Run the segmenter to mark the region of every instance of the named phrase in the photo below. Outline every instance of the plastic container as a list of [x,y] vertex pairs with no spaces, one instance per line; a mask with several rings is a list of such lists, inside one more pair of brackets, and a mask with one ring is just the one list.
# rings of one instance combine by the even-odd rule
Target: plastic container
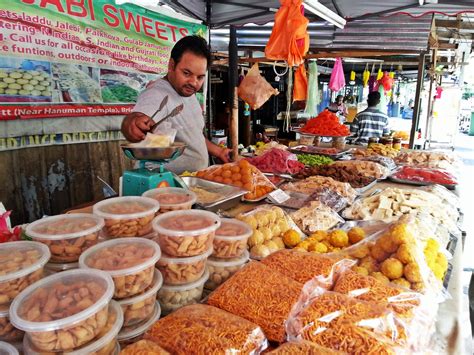
[[160,304],[156,301],[153,313],[150,318],[146,320],[141,323],[137,324],[127,327],[123,327],[119,334],[117,338],[121,348],[123,348],[130,344],[134,343],[138,341],[143,337],[144,333],[154,325],[161,315],[161,311]]
[[207,259],[213,252],[212,247],[203,254],[191,257],[179,258],[175,258],[163,255],[156,265],[163,275],[164,283],[166,285],[180,285],[193,282],[201,278],[204,273]]
[[402,139],[400,138],[393,138],[393,148],[397,150],[401,150],[402,146]]
[[[35,347],[42,351],[68,351],[84,345],[96,337],[106,325],[108,316],[108,306],[113,294],[114,286],[112,278],[106,273],[99,270],[87,270],[79,269],[62,272],[45,278],[28,287],[17,296],[10,307],[10,321],[16,327],[26,332],[26,336]],[[88,331],[83,331],[86,323]]]
[[154,189],[144,192],[142,196],[152,198],[158,201],[160,205],[159,214],[171,211],[180,210],[187,210],[191,209],[197,198],[196,194],[192,191],[186,189],[174,187],[165,187],[163,188],[158,188]]
[[0,341],[0,355],[18,355],[19,353],[17,349],[12,345],[6,342],[4,342]]
[[46,245],[32,241],[16,241],[14,242],[0,243],[0,305],[9,304],[23,290],[31,284],[43,278],[44,274],[44,267],[51,255],[50,251]]
[[9,305],[0,305],[0,341],[4,341],[10,343],[21,340],[23,338],[24,332],[16,328],[11,324],[9,316]]
[[[117,336],[123,324],[123,315],[122,310],[118,303],[112,300],[109,305],[108,311],[109,310],[107,322],[101,333],[98,334],[96,338],[87,344],[77,349],[70,351],[64,352],[61,354],[68,355],[114,355],[117,347]],[[46,353],[37,349],[31,342],[29,338],[25,337],[23,341],[23,347],[25,354],[32,355],[38,355],[55,354],[51,352]]]
[[371,145],[376,144],[379,142],[379,138],[377,137],[369,137],[368,142],[368,148],[372,147],[371,146]]
[[337,149],[341,150],[345,149],[346,143],[346,137],[332,137],[332,147]]
[[25,233],[34,241],[40,242],[48,246],[51,252],[51,262],[67,263],[72,262],[76,262],[83,251],[92,246],[97,244],[100,230],[104,227],[104,220],[91,214],[81,213],[75,214],[67,214],[43,218],[32,223],[27,226]]
[[221,224],[220,228],[216,230],[213,246],[214,250],[212,256],[219,258],[235,258],[243,255],[247,248],[247,241],[253,232],[252,228],[247,224],[235,219],[221,219]]
[[158,201],[151,198],[139,196],[126,196],[124,197],[118,197],[107,199],[97,203],[93,207],[93,213],[98,216],[104,218],[105,224],[103,231],[105,237],[110,238],[144,236],[152,232],[151,223],[160,206]]
[[53,274],[60,272],[69,270],[78,269],[79,267],[79,263],[77,262],[73,262],[71,263],[47,263],[45,266],[45,271],[49,273],[50,275]]
[[118,302],[122,309],[124,316],[124,321],[123,326],[130,326],[142,322],[150,317],[154,310],[156,302],[156,296],[163,283],[163,277],[159,270],[155,270],[152,284],[140,294],[130,298],[119,300]]
[[160,247],[153,241],[143,238],[119,238],[121,239],[110,240],[99,244],[89,249],[80,256],[79,263],[80,268],[86,268],[103,270],[110,275],[113,279],[115,286],[114,298],[127,298],[139,294],[152,284],[156,261],[157,262],[161,255]]
[[246,249],[241,257],[230,259],[222,259],[211,257],[207,260],[207,267],[209,271],[209,278],[205,284],[205,288],[209,290],[215,290],[217,287],[228,279],[236,272],[246,264],[249,260],[249,253]]
[[313,145],[315,136],[313,135],[300,134],[299,144],[304,145]]
[[202,254],[211,248],[215,233],[220,226],[220,218],[215,214],[211,212],[199,210],[191,210],[187,211],[174,211],[163,214],[155,218],[153,222],[153,230],[158,233],[157,240],[163,252],[172,257],[188,257]]
[[203,290],[205,282],[209,279],[209,271],[206,269],[202,277],[196,281],[188,284],[173,286],[164,284],[158,293],[158,300],[160,303],[163,314],[168,314],[184,306],[199,302],[202,298]]

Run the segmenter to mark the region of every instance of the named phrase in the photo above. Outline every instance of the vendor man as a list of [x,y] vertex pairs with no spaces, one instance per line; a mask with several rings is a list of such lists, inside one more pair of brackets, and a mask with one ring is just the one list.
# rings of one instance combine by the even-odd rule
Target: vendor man
[[388,124],[388,116],[376,108],[380,102],[381,96],[378,91],[369,92],[368,99],[368,108],[365,110],[357,114],[350,128],[351,132],[356,137],[355,143],[367,143],[370,137],[381,137],[390,132]]
[[187,146],[182,156],[166,165],[167,169],[179,174],[186,170],[195,171],[208,167],[208,154],[216,157],[225,162],[229,162],[230,149],[221,148],[206,139],[203,133],[205,124],[201,108],[197,99],[195,93],[200,90],[205,80],[206,72],[210,65],[211,57],[206,41],[202,38],[197,36],[188,36],[180,39],[173,47],[168,65],[168,71],[166,76],[151,83],[139,96],[132,113],[128,114],[123,120],[121,130],[128,141],[137,142],[143,140],[155,122],[150,117],[156,112],[165,96],[168,96],[168,102],[164,109],[155,117],[156,122],[182,103],[185,107],[177,116],[167,119],[177,131],[175,140],[186,144]]

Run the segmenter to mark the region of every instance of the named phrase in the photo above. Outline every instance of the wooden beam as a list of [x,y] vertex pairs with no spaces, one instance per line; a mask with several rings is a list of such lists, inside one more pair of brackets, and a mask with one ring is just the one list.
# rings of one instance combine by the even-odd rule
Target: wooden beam
[[413,113],[411,132],[410,135],[409,148],[412,149],[414,148],[415,137],[417,133],[419,122],[420,111],[421,97],[421,93],[423,85],[424,77],[425,57],[426,53],[421,53],[419,59],[418,72],[415,99]]
[[454,28],[458,29],[462,29],[473,30],[474,28],[474,23],[467,22],[456,20],[435,20],[436,27]]
[[453,43],[454,44],[448,43],[439,43],[437,49],[456,49],[457,47],[457,45]]

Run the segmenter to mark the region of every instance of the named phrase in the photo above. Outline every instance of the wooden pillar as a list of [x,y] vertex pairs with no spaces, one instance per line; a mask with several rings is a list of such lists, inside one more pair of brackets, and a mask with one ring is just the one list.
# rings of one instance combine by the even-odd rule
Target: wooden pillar
[[234,160],[238,155],[238,125],[239,127],[238,118],[238,96],[237,92],[238,70],[238,66],[237,39],[236,30],[235,26],[231,25],[230,28],[229,53],[229,87],[230,91],[229,95],[230,99],[229,102],[232,106],[231,107],[231,120],[229,127],[231,142],[231,147],[233,154]]
[[413,114],[411,131],[410,135],[409,148],[412,149],[414,148],[414,144],[419,124],[420,109],[421,99],[420,101],[421,96],[421,92],[423,87],[424,75],[425,58],[426,52],[421,52],[418,65],[418,71],[417,84],[415,98]]

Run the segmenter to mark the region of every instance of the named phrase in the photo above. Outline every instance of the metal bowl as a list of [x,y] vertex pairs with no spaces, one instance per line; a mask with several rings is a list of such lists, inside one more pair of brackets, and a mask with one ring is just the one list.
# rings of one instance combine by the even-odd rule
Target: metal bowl
[[121,147],[127,157],[131,159],[138,160],[163,161],[170,161],[175,159],[182,155],[187,145],[183,143],[179,142],[174,142],[171,146],[167,147],[135,147],[129,144],[121,145]]

